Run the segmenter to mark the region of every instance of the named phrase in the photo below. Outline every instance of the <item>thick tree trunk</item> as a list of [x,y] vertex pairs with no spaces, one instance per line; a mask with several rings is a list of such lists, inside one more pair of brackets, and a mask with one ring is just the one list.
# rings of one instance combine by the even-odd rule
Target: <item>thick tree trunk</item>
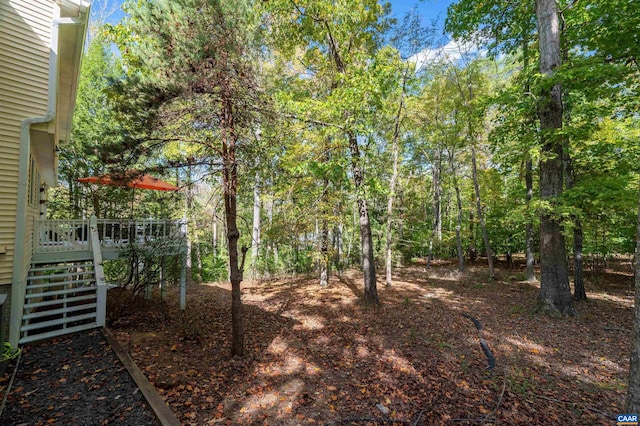
[[364,300],[365,304],[378,304],[379,300],[377,292],[377,288],[375,271],[374,252],[367,202],[365,197],[364,178],[360,162],[361,161],[358,143],[355,134],[349,133],[348,135],[352,169],[353,176],[357,198],[362,257],[362,263],[364,278]]
[[495,277],[493,261],[493,257],[491,249],[485,221],[481,203],[481,198],[477,172],[476,151],[473,143],[471,147],[472,159],[472,176],[474,185],[476,209],[482,233],[488,262],[489,274],[491,278]]
[[457,207],[456,239],[457,250],[457,254],[459,263],[458,272],[464,272],[464,256],[461,238],[462,220],[462,202],[460,192],[460,190],[457,179],[457,174],[453,159],[454,155],[450,150],[449,153],[449,160],[452,173],[452,177],[456,195]]
[[[575,315],[569,282],[565,242],[559,220],[547,209],[541,213],[540,234],[541,285],[538,300],[538,309],[550,314]],[[543,159],[540,164],[540,183],[541,199],[549,204],[552,209],[563,188],[563,154],[562,137],[555,132],[562,127],[562,89],[558,83],[549,88],[543,89],[538,107],[540,125]],[[540,72],[547,78],[551,78],[561,63],[560,52],[560,38],[558,12],[555,0],[536,0],[536,13],[538,20],[538,26],[540,57]]]
[[634,322],[633,333],[632,348],[630,360],[630,366],[626,407],[626,413],[640,413],[640,199],[639,197],[637,228],[637,237],[635,255],[635,277],[634,281],[635,285]]

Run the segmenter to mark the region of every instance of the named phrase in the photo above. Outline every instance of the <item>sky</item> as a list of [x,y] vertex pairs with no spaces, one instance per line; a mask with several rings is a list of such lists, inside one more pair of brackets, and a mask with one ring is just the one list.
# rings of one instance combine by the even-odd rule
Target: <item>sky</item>
[[392,6],[392,14],[400,19],[408,12],[412,10],[417,10],[428,23],[434,20],[438,20],[438,28],[442,28],[446,17],[447,7],[455,1],[453,0],[389,0]]
[[[406,59],[415,63],[417,68],[421,68],[439,56],[446,55],[451,61],[460,60],[461,50],[469,50],[469,46],[461,46],[442,34],[448,6],[457,0],[388,0],[391,5],[391,15],[401,20],[408,12],[417,11],[422,17],[424,26],[434,25],[438,33],[436,37],[435,46],[428,47]],[[104,18],[107,23],[118,23],[125,15],[120,6],[124,0],[90,0],[92,4],[92,13]]]
[[[447,6],[455,1],[453,0],[389,0],[392,6],[392,14],[400,19],[408,12],[412,10],[416,10],[422,15],[426,22],[430,22],[437,19],[438,21],[438,28],[442,28],[446,14]],[[120,8],[120,6],[123,0],[92,0],[94,12],[104,9],[100,6],[106,1],[106,6],[105,11],[112,12],[107,19],[108,22],[115,23],[121,20],[124,15]],[[229,2],[234,0],[225,0]]]

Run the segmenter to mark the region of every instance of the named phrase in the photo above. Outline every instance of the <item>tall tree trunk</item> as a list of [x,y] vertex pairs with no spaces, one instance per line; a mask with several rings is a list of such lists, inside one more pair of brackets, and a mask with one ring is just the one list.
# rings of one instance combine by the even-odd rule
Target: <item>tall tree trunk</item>
[[[271,229],[273,222],[274,198],[273,192],[270,192],[269,196],[266,202],[267,218],[269,228]],[[273,257],[273,265],[276,270],[278,266],[278,251],[276,243],[274,241],[270,241],[266,248],[268,250],[267,254],[267,258]]]
[[[526,270],[525,275],[525,279],[530,282],[536,282],[534,266],[535,261],[534,254],[534,233],[532,216],[528,214],[526,219],[525,242]],[[533,198],[533,163],[530,155],[527,149],[525,156],[526,160],[525,165],[525,186],[526,192],[525,196],[527,209],[527,214],[531,210],[531,202]],[[529,51],[528,29],[525,29],[523,43],[523,66],[524,72],[528,72],[529,66],[529,60],[530,56]],[[528,97],[531,92],[530,82],[528,77],[524,84],[524,95]],[[533,124],[534,117],[530,115],[527,119],[527,124]]]
[[[534,244],[533,221],[529,216],[526,223],[525,239],[526,251],[526,269],[525,276],[527,281],[532,282],[536,281],[534,266],[535,261],[534,252]],[[533,170],[532,161],[529,157],[526,161],[525,179],[526,187],[526,197],[527,211],[529,211],[533,195]]]
[[217,206],[217,202],[214,206],[212,218],[212,240],[213,258],[216,259],[218,255],[218,229]]
[[80,192],[83,188],[79,185],[76,185],[75,181],[76,177],[75,173],[70,173],[70,176],[68,177],[69,193],[69,200],[72,207],[73,214],[73,218],[80,218],[81,212],[80,201],[79,203],[80,197]]
[[[354,184],[356,193],[359,219],[362,261],[362,265],[364,277],[364,304],[379,304],[377,289],[374,256],[374,252],[370,222],[367,203],[365,195],[364,179],[359,148],[356,135],[353,130],[347,132],[348,141],[351,158],[351,162]],[[329,53],[337,71],[342,74],[346,71],[345,63],[340,56],[340,50],[336,44],[334,39],[329,32],[327,35]],[[339,85],[336,80],[332,85],[334,89]],[[345,110],[344,119],[348,118],[349,112]]]
[[[585,300],[587,299],[583,276],[583,233],[580,218],[576,215],[572,215],[573,225],[574,223],[573,234],[573,246],[574,280],[574,300]],[[566,185],[567,189],[571,189],[575,183],[575,174],[573,168],[571,158],[567,152],[565,159],[566,159]]]
[[259,173],[256,172],[255,177],[255,181],[253,195],[253,214],[252,231],[251,254],[251,275],[254,280],[257,278],[256,271],[257,262],[259,254],[259,250],[261,234],[260,232],[261,220],[260,216],[261,212],[260,187],[260,178]]
[[442,164],[443,148],[438,149],[437,165],[434,172],[438,176],[434,175],[434,192],[435,220],[435,228],[436,238],[438,243],[442,242],[442,184],[441,180],[442,170]]
[[634,276],[635,290],[634,321],[632,347],[630,361],[630,365],[626,406],[626,413],[640,413],[640,199],[639,197],[637,228],[637,236],[635,255],[635,278]]
[[[574,300],[578,301],[587,299],[583,276],[583,233],[580,218],[576,215],[572,215],[574,227],[573,232],[574,237],[573,242],[574,286]],[[571,189],[575,184],[575,174],[570,153],[570,144],[569,135],[564,136],[564,143],[566,174],[566,185],[567,189]],[[565,106],[563,109],[565,122],[569,123],[571,118],[569,108]],[[565,45],[562,50],[562,58],[564,62],[568,61],[569,52]],[[563,19],[562,26],[562,34],[565,30],[565,24]]]
[[[186,178],[187,193],[185,199],[185,219],[188,217],[186,239],[186,284],[187,288],[191,288],[193,279],[192,268],[192,236],[194,227],[193,224],[194,217],[193,216],[193,196],[192,173],[192,158],[187,158],[187,180]],[[190,227],[188,222],[192,222]]]
[[462,202],[460,193],[460,189],[458,184],[457,175],[456,169],[454,163],[454,157],[453,152],[449,149],[449,161],[452,173],[452,177],[456,194],[457,208],[456,238],[458,260],[459,262],[459,266],[458,268],[459,272],[464,272],[464,255],[463,251],[461,238],[462,220]]
[[[552,314],[575,315],[569,282],[565,242],[560,222],[549,210],[545,209],[541,214],[540,233],[541,284],[538,299],[538,310]],[[543,159],[540,164],[540,187],[541,199],[549,203],[552,209],[563,190],[563,151],[562,138],[556,131],[562,127],[562,89],[560,84],[555,84],[550,88],[543,88],[537,110],[539,115]],[[561,61],[560,54],[560,38],[558,12],[555,0],[536,0],[536,11],[538,26],[540,57],[540,71],[547,79],[552,78]]]
[[343,253],[343,233],[342,212],[341,203],[342,202],[338,201],[335,206],[333,211],[334,217],[339,218],[337,224],[333,226],[332,237],[332,243],[333,257],[332,261],[334,266],[340,276],[342,271]]
[[587,298],[583,274],[583,232],[580,219],[576,218],[574,220],[574,295],[574,300],[586,300]]
[[238,256],[238,247],[239,231],[237,225],[237,192],[238,180],[236,156],[236,138],[234,124],[233,108],[228,99],[223,100],[222,123],[222,149],[223,171],[222,169],[226,225],[228,247],[232,305],[231,309],[232,317],[232,340],[231,355],[240,357],[244,355],[243,309],[241,299],[241,290],[240,285],[243,278]]
[[91,193],[92,202],[94,211],[96,218],[101,218],[102,216],[101,208],[100,203],[100,198],[99,193],[97,190],[93,190]]
[[329,266],[329,255],[328,257],[329,239],[328,223],[327,216],[328,201],[329,180],[325,177],[323,180],[323,193],[322,191],[320,210],[322,216],[321,221],[320,237],[319,280],[319,284],[322,286],[328,286]]
[[196,269],[196,277],[197,283],[202,283],[203,280],[202,275],[203,266],[202,265],[202,259],[201,248],[199,242],[200,241],[196,241],[195,247]]
[[351,158],[351,164],[357,199],[362,257],[362,263],[364,278],[364,300],[365,304],[378,304],[379,300],[377,292],[374,257],[373,243],[367,203],[365,195],[364,180],[358,143],[354,133],[349,133],[348,135]]
[[[474,224],[475,218],[473,209],[470,209],[469,214],[469,241],[467,257],[469,258],[471,262],[475,262],[477,253],[475,239],[475,229]],[[473,194],[471,198],[473,204],[475,197]]]
[[480,190],[479,185],[477,172],[476,151],[474,143],[471,144],[472,161],[472,176],[474,185],[476,209],[482,233],[488,262],[489,274],[491,278],[495,277],[492,252],[491,250],[490,243],[486,227],[486,223],[484,218],[484,214],[482,210]]
[[434,200],[433,201],[434,208],[433,219],[433,231],[429,243],[429,251],[427,259],[427,268],[431,268],[431,262],[433,259],[433,243],[435,238],[439,243],[442,239],[442,215],[441,192],[441,184],[440,180],[442,163],[442,149],[438,149],[438,152],[432,168],[432,183]]
[[392,138],[392,174],[389,187],[389,193],[387,207],[386,240],[385,259],[385,268],[386,286],[390,287],[392,284],[392,233],[393,211],[393,205],[396,194],[396,187],[398,176],[399,148],[399,141],[400,123],[404,102],[404,98],[408,68],[406,68],[403,76],[402,89],[398,108],[395,120],[394,132]]
[[329,257],[328,255],[329,241],[328,221],[324,217],[322,220],[320,240],[320,274],[319,281],[321,286],[328,286],[329,268]]

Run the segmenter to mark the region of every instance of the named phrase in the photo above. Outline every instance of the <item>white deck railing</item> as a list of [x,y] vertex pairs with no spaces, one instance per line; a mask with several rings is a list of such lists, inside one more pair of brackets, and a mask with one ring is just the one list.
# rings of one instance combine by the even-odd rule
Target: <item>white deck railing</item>
[[[106,248],[119,248],[127,246],[132,242],[140,244],[170,238],[180,237],[181,221],[147,219],[136,220],[97,219],[97,228],[100,246]],[[92,250],[90,242],[90,219],[36,219],[34,226],[34,253],[50,253]]]

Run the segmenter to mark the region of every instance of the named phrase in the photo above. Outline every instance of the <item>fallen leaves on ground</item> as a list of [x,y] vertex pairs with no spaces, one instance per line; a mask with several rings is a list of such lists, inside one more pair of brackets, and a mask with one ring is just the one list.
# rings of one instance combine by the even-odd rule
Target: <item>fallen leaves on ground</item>
[[[539,287],[519,280],[520,271],[500,270],[502,279],[489,280],[485,268],[473,265],[467,273],[459,274],[446,264],[428,271],[418,266],[400,270],[391,287],[378,286],[381,306],[369,307],[361,305],[361,276],[355,272],[332,278],[328,287],[320,287],[314,277],[243,282],[246,356],[241,359],[230,358],[230,287],[226,284],[195,285],[189,289],[186,312],[179,312],[176,293],[170,292],[166,302],[151,300],[137,307],[135,313],[121,319],[112,330],[184,424],[267,425],[335,424],[349,418],[353,424],[376,424],[374,419],[394,419],[397,424],[473,424],[482,423],[523,424],[611,424],[616,414],[623,412],[632,324],[632,275],[613,273],[586,280],[590,300],[578,304],[578,318],[550,318],[530,313]],[[498,361],[493,373],[489,374],[476,327],[461,313],[467,313],[482,322],[482,335]]]

